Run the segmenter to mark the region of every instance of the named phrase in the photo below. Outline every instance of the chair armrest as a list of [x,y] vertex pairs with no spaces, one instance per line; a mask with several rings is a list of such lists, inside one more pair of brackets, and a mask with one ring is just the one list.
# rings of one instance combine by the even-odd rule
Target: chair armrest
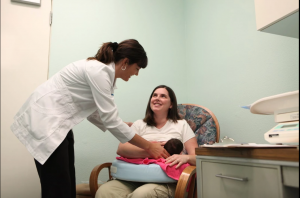
[[94,167],[90,175],[89,183],[90,189],[91,194],[93,198],[94,198],[96,193],[99,186],[98,185],[98,176],[100,172],[103,168],[108,168],[109,174],[109,180],[113,179],[112,178],[112,177],[110,173],[110,168],[112,164],[113,163],[103,163],[105,164],[98,165]]
[[194,197],[195,183],[196,170],[196,166],[189,166],[185,168],[180,177],[177,184],[175,194],[175,198],[181,198],[185,197],[185,195],[188,187],[189,189],[188,194],[188,198],[190,198]]

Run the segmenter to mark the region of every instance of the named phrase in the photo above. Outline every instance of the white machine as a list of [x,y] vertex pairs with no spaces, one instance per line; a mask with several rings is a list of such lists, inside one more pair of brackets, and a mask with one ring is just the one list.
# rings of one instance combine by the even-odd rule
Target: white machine
[[278,124],[266,133],[264,135],[265,140],[271,143],[281,144],[282,143],[299,143],[299,90],[295,91],[289,92],[268,97],[263,98],[253,103],[250,108],[250,111],[255,114],[259,114],[270,115],[274,114],[275,120]]

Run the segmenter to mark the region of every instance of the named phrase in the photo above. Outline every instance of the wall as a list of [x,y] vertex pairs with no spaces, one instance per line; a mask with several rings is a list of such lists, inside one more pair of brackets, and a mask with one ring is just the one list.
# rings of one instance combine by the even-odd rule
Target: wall
[[[63,67],[71,62],[89,57],[94,56],[103,42],[120,42],[126,39],[133,38],[138,40],[146,50],[149,61],[147,68],[140,71],[138,77],[132,77],[128,83],[118,79],[117,84],[118,88],[115,92],[115,100],[118,107],[121,118],[125,121],[133,121],[143,118],[144,116],[148,99],[153,89],[160,84],[165,84],[171,86],[177,95],[178,103],[186,102],[186,70],[184,44],[184,30],[182,27],[184,23],[183,8],[184,1],[178,0],[151,0],[146,1],[134,0],[127,1],[119,0],[77,1],[71,0],[53,1],[53,21],[51,37],[49,76],[51,76]],[[104,133],[86,121],[84,121],[74,128],[75,144],[75,160],[77,183],[87,182],[91,171],[95,165],[114,160],[116,156],[116,151],[119,141],[108,132]],[[106,172],[101,174],[99,180],[106,181],[108,177]]]
[[12,2],[9,0],[1,0],[1,197],[4,198],[14,198],[18,197],[29,198],[36,198],[40,197],[40,184],[33,158],[10,130],[10,126],[17,111],[35,88],[47,79],[48,67],[49,43],[50,34],[49,15],[51,8],[51,0],[43,1],[41,6],[30,5]]
[[190,0],[185,3],[186,30],[185,39],[187,74],[188,101],[206,106],[214,112],[220,124],[221,134],[222,139],[225,135],[234,138],[238,142],[244,142],[267,143],[263,137],[264,133],[276,125],[273,115],[259,115],[253,114],[248,110],[243,109],[239,106],[251,104],[261,98],[299,89],[299,39],[260,32],[256,30],[255,9],[253,0],[245,0],[241,1],[235,0],[230,1],[218,0],[211,1],[201,0],[194,1]]
[[[67,64],[75,60],[82,59],[95,54],[97,50],[103,42],[112,41],[119,42],[128,38],[137,38],[147,51],[149,59],[149,67],[140,72],[140,76],[131,79],[129,83],[125,83],[119,80],[115,97],[121,117],[126,121],[133,121],[143,117],[149,94],[154,87],[159,84],[168,84],[176,91],[179,103],[191,103],[200,104],[209,108],[215,113],[220,123],[221,131],[221,137],[228,136],[239,142],[246,142],[267,143],[263,138],[263,134],[275,125],[273,116],[254,115],[239,106],[250,104],[261,98],[299,89],[298,84],[299,79],[298,54],[299,50],[298,39],[260,32],[256,31],[254,0],[238,1],[224,1],[220,0],[210,1],[199,0],[179,1],[122,1],[118,0],[110,1],[94,1],[87,3],[66,0],[54,2],[54,21],[53,25],[50,62],[50,76]],[[90,172],[95,165],[113,160],[118,142],[110,133],[102,133],[92,125],[85,121],[75,128],[75,140],[77,183],[86,182]],[[100,180],[105,180],[108,174],[100,175]]]
[[[263,97],[299,89],[299,63],[298,58],[299,48],[298,39],[269,34],[256,31],[254,0],[237,1],[171,0],[160,1],[156,0],[148,1],[131,0],[91,1],[66,0],[54,2],[54,14],[51,41],[49,77],[70,62],[94,55],[103,42],[112,41],[119,42],[128,38],[137,38],[145,48],[149,58],[149,67],[141,71],[139,77],[133,77],[128,84],[119,80],[115,98],[119,108],[121,117],[126,121],[133,121],[143,117],[150,92],[158,84],[170,85],[176,92],[179,104],[185,102],[200,104],[209,108],[215,113],[220,123],[221,137],[228,135],[238,141],[265,143],[262,137],[265,132],[275,125],[273,116],[255,115],[246,110],[240,108],[241,105],[250,104]],[[50,28],[48,24],[49,19],[50,1],[42,1],[42,7],[38,7],[6,1],[1,1],[1,103],[1,197],[38,197],[40,192],[38,178],[32,158],[24,147],[15,137],[9,129],[14,115],[35,87],[47,79],[48,52]],[[85,121],[75,128],[75,142],[77,183],[86,182],[94,165],[113,160],[118,142],[109,132],[103,133]],[[105,174],[100,176],[100,180],[105,180]]]

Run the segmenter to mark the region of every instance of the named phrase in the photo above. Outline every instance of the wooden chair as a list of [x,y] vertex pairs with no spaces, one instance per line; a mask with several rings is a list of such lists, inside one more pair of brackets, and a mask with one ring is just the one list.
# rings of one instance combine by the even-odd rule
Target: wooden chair
[[[186,120],[192,129],[195,133],[197,139],[198,145],[208,144],[212,144],[219,141],[220,129],[218,121],[216,117],[210,110],[205,107],[199,105],[191,104],[178,104],[178,112],[181,117]],[[181,198],[185,197],[192,198],[197,198],[196,175],[196,166],[190,166],[185,168],[180,177],[178,181],[175,193],[175,198]],[[110,173],[110,168],[113,163],[104,163],[93,168],[90,177],[89,184],[80,184],[76,186],[76,198],[94,198],[97,191],[100,185],[97,183],[99,174],[102,169],[107,168],[109,173],[109,180],[113,179]]]

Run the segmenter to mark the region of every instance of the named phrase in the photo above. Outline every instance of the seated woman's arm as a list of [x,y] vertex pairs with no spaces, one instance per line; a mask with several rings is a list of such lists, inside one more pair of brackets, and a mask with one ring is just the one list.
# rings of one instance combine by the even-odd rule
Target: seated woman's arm
[[193,137],[184,143],[185,148],[188,154],[189,155],[178,155],[176,154],[171,156],[166,159],[166,163],[170,163],[170,166],[177,164],[176,168],[178,168],[183,164],[188,163],[192,165],[196,165],[196,161],[195,148],[199,148],[198,147],[197,141],[195,137]]
[[189,159],[187,163],[188,163],[192,165],[196,165],[196,159],[195,148],[198,148],[198,144],[196,138],[194,138],[196,137],[192,138],[186,142],[185,143],[184,145],[189,157]]
[[120,143],[117,150],[117,154],[123,157],[130,158],[149,158],[150,156],[145,150],[135,146],[127,142],[125,143]]

